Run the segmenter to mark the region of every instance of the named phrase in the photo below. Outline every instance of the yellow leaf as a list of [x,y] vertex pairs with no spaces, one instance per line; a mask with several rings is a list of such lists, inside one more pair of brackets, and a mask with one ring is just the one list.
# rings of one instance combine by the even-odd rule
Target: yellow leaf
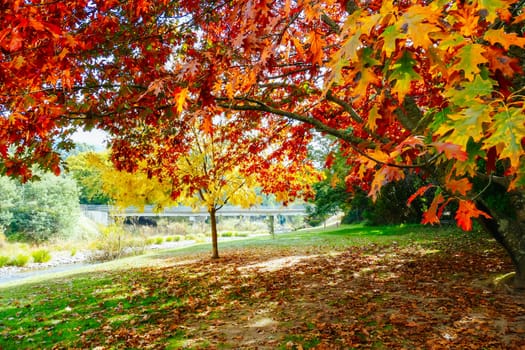
[[369,85],[380,84],[380,80],[375,73],[373,69],[369,68],[363,68],[360,72],[359,80],[357,86],[353,90],[356,97],[356,101],[367,96],[367,89]]
[[376,121],[381,118],[381,115],[379,115],[378,110],[376,105],[374,105],[370,111],[368,116],[366,125],[371,131],[375,131],[377,127]]
[[182,110],[188,94],[188,89],[186,88],[181,89],[176,96],[175,102],[177,111],[179,113],[181,113]]

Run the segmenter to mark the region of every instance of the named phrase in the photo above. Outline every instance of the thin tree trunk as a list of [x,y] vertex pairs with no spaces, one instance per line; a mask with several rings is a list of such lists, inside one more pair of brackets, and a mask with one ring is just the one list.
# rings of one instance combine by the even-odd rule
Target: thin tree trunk
[[212,244],[212,257],[213,259],[217,259],[219,258],[218,249],[218,239],[217,228],[216,213],[216,209],[214,208],[209,208],[208,213],[209,211],[211,228]]

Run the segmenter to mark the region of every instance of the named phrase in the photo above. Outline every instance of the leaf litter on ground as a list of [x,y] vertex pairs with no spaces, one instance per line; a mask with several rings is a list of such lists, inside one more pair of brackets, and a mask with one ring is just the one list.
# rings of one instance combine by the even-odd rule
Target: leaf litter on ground
[[470,235],[440,236],[424,244],[416,243],[403,245],[392,242],[386,245],[374,243],[328,249],[324,246],[255,246],[224,250],[220,260],[209,259],[205,253],[168,257],[162,267],[148,267],[79,277],[21,291],[17,301],[0,298],[0,314],[4,331],[0,331],[1,349],[22,348],[175,349],[407,349],[525,349],[525,296],[515,293],[504,284],[495,287],[493,279],[513,270],[507,256],[494,241],[483,236]]

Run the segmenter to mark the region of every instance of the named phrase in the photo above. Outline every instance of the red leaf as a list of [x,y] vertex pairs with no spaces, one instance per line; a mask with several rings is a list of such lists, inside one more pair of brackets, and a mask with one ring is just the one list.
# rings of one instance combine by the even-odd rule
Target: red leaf
[[441,152],[444,153],[447,158],[450,159],[454,158],[460,161],[465,161],[469,158],[467,152],[463,151],[460,146],[455,144],[444,142],[435,142],[431,144],[431,145],[435,147],[437,151],[441,153]]
[[491,218],[491,216],[484,212],[476,208],[475,204],[469,200],[459,200],[459,207],[456,213],[455,218],[457,222],[459,227],[466,231],[470,231],[472,228],[472,218],[476,218],[480,216],[484,216],[486,218]]
[[434,187],[434,185],[430,184],[420,188],[414,193],[411,195],[407,201],[407,206],[410,206],[413,201],[418,197],[424,194],[429,188]]
[[486,170],[487,174],[491,174],[492,172],[496,170],[496,166],[497,154],[496,147],[492,147],[487,151]]

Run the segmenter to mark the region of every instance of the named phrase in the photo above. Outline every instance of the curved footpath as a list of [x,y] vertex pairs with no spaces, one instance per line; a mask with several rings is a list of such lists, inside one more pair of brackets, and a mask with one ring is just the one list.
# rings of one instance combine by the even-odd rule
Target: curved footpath
[[[25,267],[6,266],[0,268],[0,286],[7,283],[37,276],[54,273],[69,271],[100,263],[95,260],[97,253],[89,250],[84,250],[72,255],[70,251],[59,251],[51,253],[52,257],[50,261],[45,263],[28,263]],[[147,250],[166,249],[183,247],[195,244],[195,241],[189,240],[188,241],[172,242],[165,242],[161,244],[156,244],[146,247]]]

